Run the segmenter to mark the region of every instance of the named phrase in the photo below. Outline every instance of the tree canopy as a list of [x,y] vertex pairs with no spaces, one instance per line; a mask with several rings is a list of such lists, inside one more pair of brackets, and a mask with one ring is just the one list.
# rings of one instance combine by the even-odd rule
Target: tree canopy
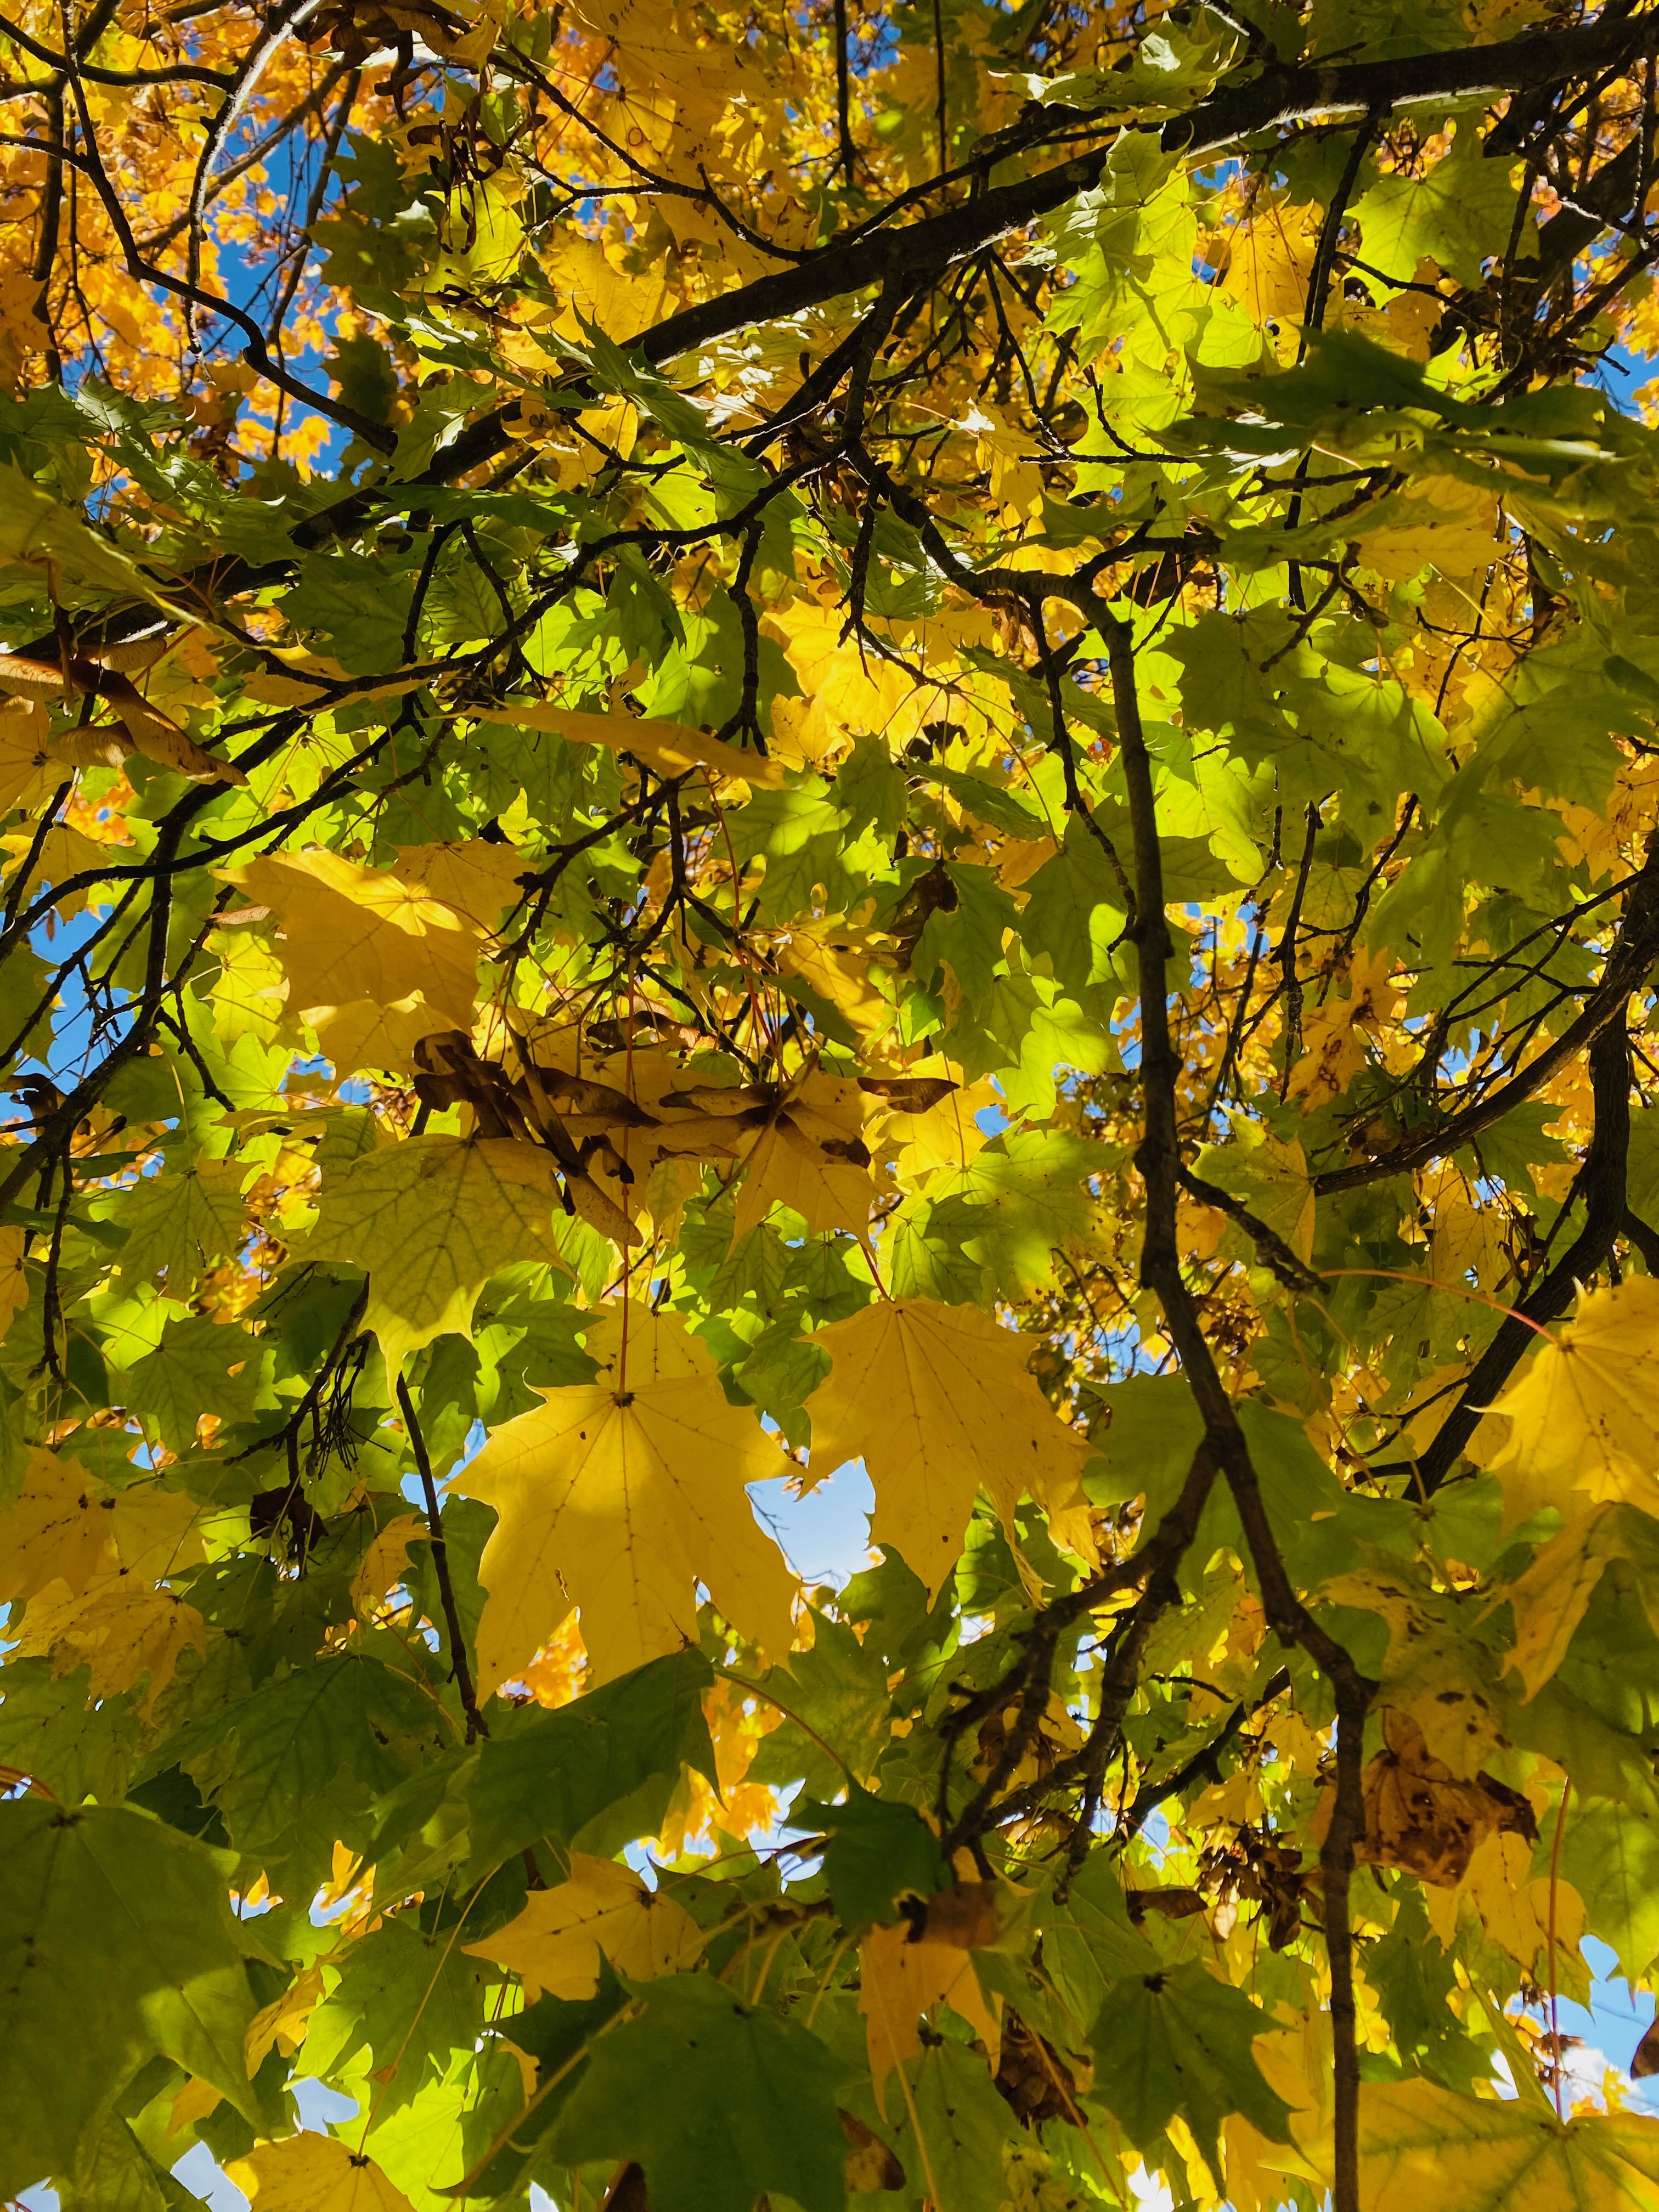
[[[1638,1990],[1659,1957],[1659,449],[1638,390],[1659,331],[1658,17],[1620,0],[1181,0],[1181,3],[685,0],[34,0],[0,24],[0,1048],[17,1115],[0,1134],[0,2197],[51,2180],[66,2212],[178,2212],[179,2160],[200,2142],[264,2212],[438,2212],[455,2205],[596,2212],[1087,2211],[1158,2177],[1178,2206],[1365,2212],[1659,2207],[1659,2123],[1571,2072],[1558,2008],[1589,1991],[1588,1936]],[[874,1494],[868,1567],[803,1588],[768,1504],[863,1466]],[[330,2131],[292,2085],[310,2081],[353,2100]]]

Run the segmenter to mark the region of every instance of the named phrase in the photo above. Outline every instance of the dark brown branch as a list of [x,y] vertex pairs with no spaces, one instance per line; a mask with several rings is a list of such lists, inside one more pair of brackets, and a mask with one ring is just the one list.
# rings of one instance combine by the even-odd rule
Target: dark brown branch
[[853,184],[856,154],[850,127],[850,73],[848,49],[849,31],[847,0],[834,0],[832,33],[836,46],[836,58],[838,158],[845,182],[849,186]]
[[1326,1287],[1318,1274],[1305,1264],[1274,1231],[1229,1192],[1196,1175],[1182,1165],[1178,1171],[1181,1186],[1198,1201],[1223,1212],[1245,1232],[1255,1244],[1259,1261],[1272,1271],[1285,1287],[1300,1294],[1321,1295]]
[[1139,1790],[1111,1838],[1114,1847],[1121,1849],[1139,1832],[1151,1814],[1170,1798],[1178,1796],[1200,1779],[1218,1785],[1221,1779],[1219,1759],[1242,1733],[1245,1723],[1285,1692],[1290,1686],[1289,1672],[1281,1667],[1268,1681],[1261,1696],[1252,1703],[1237,1705],[1218,1730],[1176,1769],[1158,1784],[1147,1784]]
[[1650,836],[1644,864],[1632,885],[1599,983],[1588,995],[1578,1014],[1544,1050],[1513,1077],[1461,1112],[1379,1156],[1317,1176],[1313,1188],[1322,1196],[1364,1186],[1384,1176],[1406,1173],[1435,1158],[1448,1156],[1533,1096],[1556,1070],[1589,1047],[1609,1024],[1621,1019],[1628,1000],[1659,954],[1659,832]]
[[1269,1625],[1285,1644],[1300,1645],[1334,1686],[1353,1786],[1339,1786],[1338,1806],[1324,1855],[1328,1951],[1335,2057],[1334,2212],[1358,2212],[1358,2065],[1347,1888],[1352,1866],[1361,1732],[1376,1686],[1358,1670],[1347,1651],[1314,1620],[1291,1585],[1267,1512],[1246,1440],[1214,1361],[1182,1273],[1176,1236],[1176,1201],[1182,1168],[1177,1111],[1179,1068],[1170,1027],[1168,970],[1173,953],[1166,918],[1152,761],[1142,728],[1132,631],[1103,604],[1092,614],[1106,647],[1133,841],[1140,912],[1133,936],[1138,960],[1142,1039],[1143,1137],[1135,1156],[1147,1194],[1140,1279],[1159,1298],[1169,1333],[1232,1495]]
[[[1194,159],[1261,134],[1368,113],[1382,118],[1402,107],[1457,105],[1537,88],[1632,62],[1659,46],[1659,15],[1618,19],[1607,13],[1593,23],[1528,35],[1490,46],[1376,62],[1276,68],[1214,94],[1185,116],[1165,124],[1129,123],[1130,130],[1160,131],[1165,150]],[[805,261],[675,313],[627,342],[657,366],[751,326],[782,320],[850,293],[890,285],[900,297],[932,286],[953,265],[1019,232],[1099,184],[1117,137],[1118,118],[1101,119],[1103,143],[1035,175],[987,189],[939,213],[897,228],[870,229],[833,242]],[[501,452],[507,435],[499,410],[473,423],[446,450],[442,467],[453,480]],[[999,143],[981,173],[987,173],[1003,149]]]
[[449,1636],[452,1674],[466,1720],[466,1740],[470,1743],[489,1735],[488,1725],[479,1709],[453,1584],[440,1501],[425,1441],[406,1382],[400,1373],[396,1382],[397,1399],[422,1487],[430,1536],[434,1568]]
[[1571,1305],[1580,1283],[1589,1280],[1605,1262],[1629,1217],[1626,1179],[1630,1131],[1631,1059],[1623,1018],[1605,1026],[1592,1041],[1589,1058],[1595,1114],[1594,1131],[1579,1182],[1585,1199],[1584,1224],[1568,1250],[1516,1310],[1525,1319],[1506,1316],[1469,1376],[1455,1407],[1416,1463],[1423,1492],[1431,1495],[1443,1483],[1464,1446],[1525,1352],[1536,1341],[1536,1328],[1555,1320]]

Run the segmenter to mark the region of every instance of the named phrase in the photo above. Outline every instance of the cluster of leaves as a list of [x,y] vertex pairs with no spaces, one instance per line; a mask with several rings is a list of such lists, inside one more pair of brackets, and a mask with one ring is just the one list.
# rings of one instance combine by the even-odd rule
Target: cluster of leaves
[[[198,2143],[268,2212],[608,2204],[617,2212],[840,2212],[849,2196],[965,2212],[1128,2204],[1143,2166],[1183,2205],[1396,2212],[1431,2178],[1460,2206],[1659,2206],[1659,2124],[1569,2078],[1555,2007],[1588,1990],[1587,1933],[1639,1988],[1659,1955],[1659,444],[1610,394],[1654,323],[1656,17],[1534,0],[1181,7],[696,3],[69,0],[0,23],[9,130],[0,140],[0,1052],[19,1113],[0,1145],[0,2196],[50,2179],[67,2212],[173,2212]],[[861,1462],[874,1491],[870,1565],[840,1589],[800,1587],[765,1507]],[[333,2131],[300,2124],[307,2080],[352,2100]]]

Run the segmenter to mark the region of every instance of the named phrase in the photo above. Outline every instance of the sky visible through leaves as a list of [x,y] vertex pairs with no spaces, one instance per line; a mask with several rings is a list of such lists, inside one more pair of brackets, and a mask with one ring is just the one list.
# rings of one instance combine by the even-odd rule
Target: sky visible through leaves
[[741,8],[720,0],[27,0],[0,36],[0,2201],[70,2212],[1416,2212],[1431,2188],[1466,2212],[1659,2212],[1659,14],[1583,0],[956,0]]

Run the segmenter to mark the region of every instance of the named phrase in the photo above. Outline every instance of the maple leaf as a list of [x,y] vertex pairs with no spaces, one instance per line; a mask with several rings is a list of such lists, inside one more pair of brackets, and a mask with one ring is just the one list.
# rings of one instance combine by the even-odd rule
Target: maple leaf
[[1396,996],[1390,979],[1395,961],[1385,952],[1356,961],[1348,979],[1349,988],[1341,997],[1332,994],[1310,1015],[1304,1026],[1304,1052],[1289,1074],[1289,1092],[1304,1099],[1304,1113],[1312,1111],[1323,1099],[1341,1095],[1366,1065],[1364,1033],[1393,1012]]
[[408,884],[420,886],[429,897],[477,929],[487,933],[494,930],[504,909],[514,905],[522,895],[520,879],[531,872],[528,858],[510,842],[489,843],[475,839],[447,841],[398,848],[399,878]]
[[37,705],[15,700],[0,707],[0,806],[8,811],[29,808],[46,798],[59,779],[46,750],[50,734],[48,719]]
[[1386,1748],[1366,1765],[1364,1778],[1365,1829],[1357,1856],[1377,1864],[1402,1867],[1425,1882],[1451,1887],[1462,1880],[1475,1849],[1492,1834],[1511,1832],[1534,1838],[1536,1824],[1528,1800],[1483,1772],[1465,1781],[1428,1753],[1420,1729],[1411,1717],[1391,1709],[1385,1715]]
[[539,1148],[504,1139],[420,1136],[361,1157],[325,1179],[318,1222],[307,1243],[307,1257],[360,1268],[369,1277],[365,1324],[375,1332],[392,1372],[408,1354],[449,1331],[465,1331],[483,1283],[501,1267],[530,1261],[563,1266],[551,1221],[558,1191],[553,1159]]
[[99,697],[114,710],[114,720],[87,732],[102,753],[116,764],[136,750],[159,764],[195,781],[246,784],[245,771],[206,752],[172,719],[146,701],[124,674],[71,654],[54,663],[14,654],[0,654],[0,694],[27,701]]
[[873,1927],[860,1946],[860,2010],[865,2018],[871,2073],[879,2110],[885,2113],[885,2090],[890,2076],[923,2049],[921,2017],[943,2002],[969,2024],[986,2045],[994,2073],[1000,2039],[999,2000],[987,2001],[967,1945],[916,1936],[908,1924]]
[[418,882],[408,883],[392,872],[365,869],[326,851],[278,854],[246,864],[238,873],[246,892],[276,912],[282,927],[281,952],[290,981],[289,1006],[317,1026],[336,1010],[365,1000],[386,1006],[418,999],[430,1011],[434,1028],[471,1025],[481,933]]
[[744,1170],[737,1190],[733,1237],[738,1241],[778,1203],[800,1215],[812,1233],[846,1229],[861,1237],[866,1230],[875,1193],[861,1133],[868,1102],[856,1084],[812,1069],[776,1103],[756,1136],[740,1152]]
[[490,1936],[465,1946],[470,1954],[493,1960],[520,1976],[529,2003],[545,1991],[566,2000],[592,1997],[599,1987],[601,1957],[630,1982],[650,1981],[694,1966],[703,1948],[703,1934],[684,1908],[659,1891],[653,1890],[629,1868],[580,1853],[571,1853],[567,1879],[556,1887],[532,1893],[520,1915]]
[[1326,1595],[1337,1603],[1375,1612],[1389,1623],[1389,1649],[1378,1677],[1380,1691],[1389,1707],[1408,1717],[1420,1732],[1425,1750],[1461,1778],[1473,1775],[1504,1739],[1500,1707],[1490,1690],[1491,1654],[1474,1637],[1466,1620],[1424,1585],[1418,1584],[1389,1560],[1370,1571],[1334,1576],[1325,1584]]
[[[1037,2212],[1069,2193],[1372,2212],[1433,2185],[1456,2205],[1659,2203],[1645,2119],[1549,2118],[1550,2041],[1513,2011],[1516,1979],[1581,1995],[1589,1933],[1638,1982],[1657,1951],[1659,1112],[1639,1089],[1659,1048],[1659,624],[1649,574],[1659,430],[1598,387],[1592,355],[1659,349],[1640,239],[1651,25],[1490,0],[1379,24],[1351,0],[1273,23],[1274,64],[1214,13],[1066,10],[1065,36],[986,36],[975,9],[896,9],[803,40],[720,0],[313,0],[277,36],[248,0],[0,31],[14,131],[0,245],[0,1811],[21,1875],[0,1899],[0,2192],[157,2212],[186,2153],[240,2159],[258,2212],[607,2200],[611,2212],[824,2212],[883,2190],[952,2212]],[[744,1492],[787,1462],[868,1465],[882,1554],[804,1608]],[[338,2138],[291,2126],[285,2091],[309,2075],[357,2107]],[[1331,1785],[1368,1712],[1358,1882]],[[1233,1406],[1266,1516],[1234,1451],[1194,1515],[1187,1479]],[[314,222],[268,176],[271,148],[330,182]],[[1096,113],[1106,46],[1120,127],[1056,141],[1061,112]],[[1316,124],[1329,159],[1262,164],[1262,138]],[[823,1873],[775,1843],[793,1784]],[[1328,1291],[1265,1266],[1240,1207]],[[1552,168],[1522,160],[1531,111],[1553,118]],[[1477,87],[1490,127],[1432,131]],[[1554,1340],[1501,1325],[1519,1298]]]
[[1617,1504],[1601,1504],[1570,1524],[1538,1550],[1528,1567],[1489,1601],[1492,1608],[1506,1601],[1513,1612],[1514,1638],[1505,1665],[1521,1674],[1527,1698],[1533,1698],[1559,1668],[1606,1570],[1616,1560],[1626,1560],[1634,1568],[1637,1594],[1659,1636],[1659,1534],[1646,1515]]
[[1078,1504],[1081,1470],[1092,1454],[1086,1440],[1054,1415],[1026,1366],[1020,1337],[971,1308],[946,1308],[925,1298],[881,1301],[818,1332],[815,1340],[832,1357],[831,1372],[811,1396],[814,1464],[820,1475],[855,1457],[865,1460],[875,1487],[874,1541],[892,1545],[933,1593],[956,1565],[975,1498],[982,1487],[1007,1525],[1023,1494],[1060,1513]]
[[374,2161],[342,2141],[307,2130],[281,2141],[259,2144],[246,2156],[231,2161],[226,2170],[229,2179],[265,2212],[414,2212],[408,2197],[392,2184]]
[[1474,1919],[1486,1939],[1498,1945],[1529,1973],[1541,1963],[1546,1981],[1550,1972],[1547,1954],[1552,1944],[1562,1946],[1561,1955],[1571,1959],[1585,1927],[1585,1905],[1572,1883],[1557,1873],[1532,1876],[1533,1844],[1524,1834],[1492,1832],[1478,1843],[1455,1888],[1434,1884],[1425,1890],[1425,1902],[1430,1925],[1445,1949],[1456,1942],[1462,1920]]
[[1659,1516],[1659,1279],[1637,1275],[1613,1289],[1589,1291],[1581,1297],[1574,1318],[1532,1356],[1522,1372],[1489,1409],[1510,1425],[1492,1444],[1483,1444],[1482,1458],[1504,1489],[1506,1526],[1550,1504],[1571,1516],[1596,1502],[1625,1501]]
[[[1650,2185],[1659,2182],[1659,2121],[1630,2112],[1559,2120],[1532,2098],[1508,2100],[1469,2099],[1425,2079],[1367,2085],[1360,2104],[1360,2159],[1367,2212],[1415,2212],[1428,2189],[1471,2212],[1552,2212],[1568,2204],[1591,2212],[1625,2212],[1648,2201]],[[1328,2172],[1329,2138],[1308,2148]]]
[[0,1565],[0,1601],[12,1601],[30,1596],[58,1580],[78,1594],[105,1563],[114,1564],[117,1555],[111,1522],[105,1510],[106,1487],[94,1480],[80,1462],[38,1449],[28,1453],[22,1490],[6,1514],[7,1542]]
[[56,1597],[52,1588],[31,1601],[15,1638],[19,1652],[49,1656],[55,1675],[88,1668],[88,1692],[97,1698],[115,1696],[148,1677],[147,1691],[137,1709],[147,1716],[186,1650],[206,1653],[206,1627],[201,1612],[176,1593],[144,1588],[118,1573],[94,1577],[81,1592]]
[[119,1575],[151,1584],[179,1568],[194,1565],[203,1556],[200,1538],[194,1534],[198,1509],[191,1498],[145,1480],[118,1492],[90,1473],[79,1460],[38,1449],[29,1452],[21,1490],[1,1518],[7,1538],[0,1569],[0,1601],[30,1598],[61,1582],[70,1597],[78,1598],[97,1577]]
[[423,1516],[410,1513],[396,1516],[376,1532],[352,1581],[351,1592],[354,1607],[360,1616],[372,1619],[378,1613],[388,1594],[401,1582],[413,1545],[430,1539],[430,1530]]
[[1228,2113],[1241,2112],[1259,2133],[1273,2142],[1288,2140],[1287,2109],[1255,2064],[1254,2039],[1272,2026],[1270,2015],[1200,1962],[1193,1961],[1121,1982],[1111,1990],[1096,2022],[1092,2039],[1105,2100],[1121,2118],[1133,2142],[1146,2148],[1178,2112],[1212,2166],[1220,2124]]
[[545,731],[576,744],[592,744],[632,754],[663,775],[679,776],[696,768],[704,768],[727,780],[738,779],[761,788],[781,789],[784,779],[777,763],[758,754],[739,750],[722,739],[667,720],[634,717],[620,712],[604,714],[572,711],[515,699],[491,711],[491,718],[527,729]]
[[544,1406],[501,1427],[456,1479],[457,1488],[495,1507],[500,1520],[480,1562],[480,1579],[489,1594],[478,1632],[477,1667],[481,1692],[513,1679],[576,1605],[596,1683],[696,1639],[696,1585],[701,1579],[738,1629],[780,1656],[789,1649],[792,1580],[781,1553],[757,1525],[743,1486],[779,1472],[777,1451],[751,1413],[727,1403],[710,1357],[676,1316],[630,1308],[625,1316],[612,1311],[587,1335],[586,1348],[601,1370],[594,1384],[544,1392]]
[[137,1284],[165,1271],[172,1296],[185,1294],[205,1269],[236,1249],[244,1237],[247,1213],[242,1193],[248,1170],[239,1160],[198,1159],[177,1174],[164,1174],[143,1181],[121,1209],[121,1225],[129,1232],[118,1261],[125,1279]]
[[245,2063],[249,2080],[253,2079],[271,2048],[279,2047],[289,2056],[304,2043],[307,2023],[324,1994],[324,1978],[320,1966],[305,1968],[282,1995],[258,2012],[249,2025],[245,2039]]
[[[0,2188],[13,2196],[44,2172],[73,2171],[82,2136],[94,2134],[129,2081],[160,2051],[209,2083],[252,2123],[270,2122],[245,2073],[243,2040],[255,2010],[220,1869],[204,1846],[137,1811],[92,1806],[71,1812],[37,1800],[0,1804],[0,1825],[9,1877],[0,1904],[0,2098],[9,2118],[0,2142]],[[58,2058],[73,2049],[82,2063],[65,2068]]]
[[[800,2024],[748,2006],[707,1974],[658,1982],[645,1996],[642,2014],[598,2043],[580,2083],[556,2122],[555,2142],[561,2156],[572,2160],[635,2159],[642,2167],[652,2204],[663,2212],[737,2212],[763,2189],[786,2193],[811,2212],[842,2212],[844,2142],[820,2045]],[[639,2094],[641,2081],[654,2085],[652,2096]]]

